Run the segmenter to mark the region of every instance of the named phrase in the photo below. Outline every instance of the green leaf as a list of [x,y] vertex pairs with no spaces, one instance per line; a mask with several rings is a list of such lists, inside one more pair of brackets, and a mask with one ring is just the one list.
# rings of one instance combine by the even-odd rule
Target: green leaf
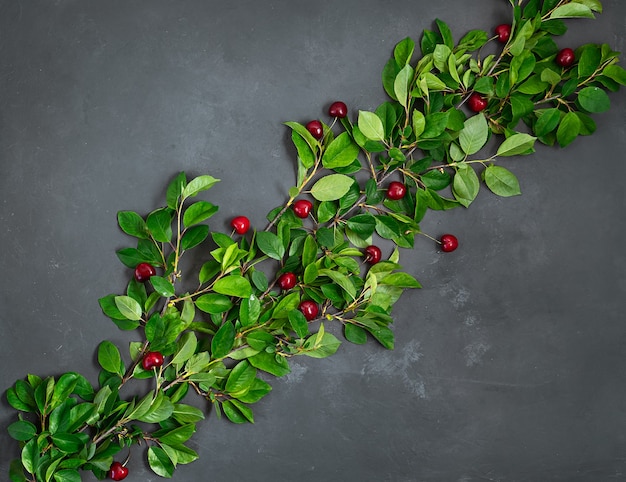
[[521,194],[518,180],[510,171],[500,166],[495,166],[491,165],[486,168],[484,172],[484,179],[487,186],[492,192],[499,196],[508,197]]
[[199,296],[196,300],[196,307],[205,313],[214,314],[219,314],[228,311],[233,306],[230,298],[224,295],[216,293],[209,293]]
[[154,473],[163,478],[171,478],[174,471],[174,466],[171,460],[165,451],[161,448],[157,446],[151,446],[148,450],[148,460],[150,467]]
[[534,132],[537,137],[543,137],[554,130],[557,127],[561,117],[561,113],[558,108],[546,109],[539,117],[534,127]]
[[169,242],[172,237],[172,230],[171,226],[172,220],[172,211],[167,208],[163,208],[156,210],[149,214],[146,221],[147,226],[154,240],[161,242]]
[[183,217],[183,222],[186,227],[190,227],[212,217],[218,210],[218,206],[216,206],[211,203],[204,201],[197,201],[186,208]]
[[162,435],[161,430],[155,434],[155,437],[158,438],[161,444],[174,445],[178,445],[182,444],[188,440],[195,432],[195,424],[191,423],[188,423],[181,426],[168,431]]
[[149,232],[145,221],[140,215],[132,211],[120,211],[117,216],[118,218],[118,223],[120,227],[125,233],[135,237],[145,239],[149,238]]
[[496,156],[503,156],[503,157],[523,154],[528,153],[529,150],[533,148],[536,138],[525,133],[517,133],[504,140],[497,150]]
[[252,366],[245,360],[243,360],[236,365],[231,371],[226,382],[225,389],[226,392],[233,397],[238,398],[238,396],[246,393],[252,385],[256,377],[257,369]]
[[359,153],[359,148],[351,139],[347,132],[343,132],[336,137],[326,148],[322,156],[322,165],[327,169],[333,169],[348,166],[356,159]]
[[413,109],[412,122],[413,133],[418,139],[424,131],[426,123],[424,114],[416,109]]
[[291,325],[294,331],[299,338],[304,338],[309,334],[309,330],[307,321],[303,314],[299,310],[291,310],[288,314],[288,318]]
[[361,345],[367,343],[367,332],[362,328],[352,323],[346,323],[344,327],[344,335],[346,339],[352,343]]
[[581,80],[586,79],[593,75],[601,64],[602,58],[601,50],[599,45],[587,44],[582,49],[579,55],[578,64],[578,76]]
[[473,169],[468,165],[462,162],[458,167],[453,182],[453,192],[455,197],[463,206],[468,207],[476,197],[478,193],[480,185],[478,177]]
[[257,245],[262,252],[271,258],[278,260],[281,260],[285,254],[285,248],[279,237],[274,233],[267,231],[258,231],[256,237],[256,241]]
[[213,286],[213,290],[218,293],[230,296],[234,296],[240,298],[247,298],[251,296],[252,292],[252,288],[249,281],[244,277],[237,275],[229,275],[229,276],[218,279]]
[[105,371],[123,376],[124,370],[120,353],[117,347],[109,341],[105,340],[99,346],[97,356],[100,365]]
[[568,112],[562,119],[558,128],[556,138],[557,136],[557,141],[562,148],[570,144],[580,134],[581,122],[575,112]]
[[[413,68],[409,65],[405,65],[400,71],[396,77],[394,83],[394,90],[396,97],[401,105],[406,108],[408,104],[409,100],[409,92],[410,84],[413,78],[414,73]],[[374,139],[377,140],[383,140],[381,139]]]
[[182,235],[180,246],[183,251],[188,250],[198,245],[204,241],[208,237],[209,231],[209,225],[197,225],[187,229],[183,236]]
[[449,117],[449,112],[437,112],[432,114],[427,115],[425,120],[426,122],[424,131],[420,137],[424,139],[430,139],[435,138],[442,134],[445,130],[447,126]]
[[55,385],[51,402],[51,407],[56,407],[66,400],[73,392],[78,382],[78,374],[71,372],[67,372],[60,377]]
[[312,167],[315,163],[315,154],[312,149],[308,142],[296,131],[292,131],[291,135],[292,141],[297,150],[298,156],[302,163],[305,168],[308,169]]
[[382,121],[375,113],[367,111],[359,111],[357,125],[362,134],[369,139],[375,141],[382,141],[384,138],[384,129]]
[[213,358],[216,359],[222,358],[228,355],[233,346],[235,339],[235,330],[234,325],[230,322],[225,322],[219,329],[214,336],[211,343],[211,353]]
[[610,65],[605,67],[602,73],[607,77],[622,85],[626,85],[626,70],[618,65]]
[[286,358],[275,354],[263,351],[247,359],[253,366],[277,377],[281,377],[291,372]]
[[133,321],[137,321],[141,319],[142,315],[142,307],[137,301],[132,298],[128,296],[114,296],[114,302],[121,315],[127,319]]
[[454,48],[454,42],[452,34],[450,29],[446,23],[440,19],[436,19],[435,21],[439,30],[444,43],[450,49]]
[[476,153],[484,146],[487,141],[489,130],[485,116],[481,112],[469,118],[464,122],[464,126],[459,135],[459,140],[461,148],[466,155],[471,155]]
[[203,411],[195,407],[189,405],[183,404],[174,404],[174,409],[172,415],[179,423],[195,423],[205,418]]
[[209,189],[220,180],[208,175],[203,175],[195,178],[187,184],[182,193],[182,197],[186,199],[187,198],[196,196],[199,192],[204,191]]
[[285,126],[286,125],[291,128],[293,132],[295,132],[303,138],[315,153],[315,148],[319,145],[318,141],[315,139],[305,127],[305,126],[296,122],[289,122],[285,122]]
[[239,319],[243,327],[247,327],[255,324],[258,319],[260,314],[261,306],[259,299],[252,293],[250,296],[242,300],[240,304],[239,311]]
[[349,294],[352,299],[356,299],[356,288],[353,281],[347,276],[343,274],[338,271],[327,269],[320,269],[318,272],[320,276],[326,276],[332,280],[344,290]]
[[562,5],[556,8],[551,14],[549,18],[551,19],[568,18],[595,18],[595,17],[592,11],[588,6],[578,3],[567,3],[569,4]]
[[376,220],[373,215],[369,214],[359,214],[347,220],[347,226],[362,239],[366,239],[370,237],[373,233],[376,227]]
[[167,188],[166,194],[167,204],[170,209],[176,210],[183,190],[187,184],[187,181],[185,172],[180,172],[170,183]]
[[310,191],[314,198],[320,201],[331,201],[339,199],[345,195],[350,189],[354,181],[352,178],[342,174],[332,174],[320,178],[313,186]]
[[72,453],[81,451],[90,437],[86,434],[81,433],[77,434],[61,433],[57,433],[51,437],[54,444],[57,448],[63,452],[68,453]]
[[79,472],[74,469],[69,468],[67,469],[60,470],[54,473],[54,478],[55,482],[81,482],[81,477]]
[[174,287],[170,281],[162,277],[158,276],[151,276],[150,281],[155,291],[160,295],[164,297],[171,297],[175,296],[175,291]]
[[32,439],[23,446],[21,453],[21,462],[26,471],[31,474],[35,474],[35,472],[39,464],[40,458],[40,452],[38,448],[37,441],[36,439]]
[[585,87],[578,93],[578,97],[577,99],[581,107],[588,112],[597,113],[606,112],[610,107],[610,99],[605,91],[597,87]]
[[387,275],[377,282],[381,285],[388,285],[406,289],[422,288],[421,287],[420,283],[412,276],[407,273],[400,272]]
[[177,349],[171,361],[171,363],[175,365],[179,365],[185,362],[193,356],[197,347],[197,340],[196,336],[194,332],[187,332],[182,335],[177,344]]
[[20,420],[9,425],[7,428],[9,435],[15,440],[24,442],[29,440],[34,437],[37,433],[37,429],[35,425],[30,422],[24,420]]
[[394,56],[396,63],[400,66],[406,65],[410,63],[412,56],[414,52],[415,44],[413,40],[409,37],[404,38],[404,39],[397,43],[394,49]]

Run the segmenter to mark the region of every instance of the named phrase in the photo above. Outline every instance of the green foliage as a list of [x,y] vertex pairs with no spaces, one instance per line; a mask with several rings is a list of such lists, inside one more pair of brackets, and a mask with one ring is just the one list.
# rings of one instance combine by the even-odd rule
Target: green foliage
[[[425,212],[471,206],[483,183],[495,195],[506,197],[521,194],[519,183],[512,171],[497,164],[507,157],[531,154],[537,142],[564,147],[596,130],[591,115],[610,109],[609,93],[626,84],[626,71],[618,65],[618,54],[605,45],[587,44],[576,49],[576,64],[566,69],[553,62],[558,49],[552,37],[565,33],[564,17],[590,18],[603,10],[599,0],[533,0],[523,4],[512,0],[512,36],[497,55],[481,56],[479,48],[489,41],[486,31],[471,30],[456,43],[449,25],[436,19],[437,31],[425,31],[419,42],[407,37],[398,43],[382,74],[383,87],[391,98],[373,111],[358,111],[355,125],[347,118],[324,127],[324,136],[318,141],[298,122],[287,122],[297,157],[298,176],[285,204],[268,214],[268,227],[238,237],[211,231],[206,223],[219,209],[215,204],[196,198],[219,181],[207,174],[191,179],[181,172],[167,185],[165,205],[143,216],[133,211],[120,211],[117,218],[122,231],[135,239],[136,245],[118,250],[118,258],[128,269],[149,262],[159,273],[143,284],[131,277],[124,293],[106,295],[99,300],[103,313],[121,330],[136,330],[139,341],[131,343],[127,355],[110,341],[102,341],[96,352],[101,371],[96,386],[74,372],[44,379],[31,374],[7,390],[6,399],[20,416],[7,430],[20,445],[22,457],[10,464],[11,481],[78,481],[80,470],[91,471],[102,480],[115,457],[137,444],[147,446],[147,463],[158,476],[171,478],[177,466],[195,461],[199,455],[186,445],[205,413],[183,402],[190,392],[210,402],[217,415],[236,423],[254,423],[252,406],[272,390],[262,372],[279,377],[288,374],[293,356],[323,358],[334,354],[341,345],[331,328],[356,345],[373,339],[389,350],[394,346],[391,311],[405,289],[421,288],[419,282],[400,267],[398,249],[376,264],[365,263],[362,249],[382,238],[401,248],[413,248]],[[181,257],[200,245],[205,258],[197,274],[182,272]],[[143,396],[123,398],[119,391],[135,379],[152,379],[152,390]],[[297,199],[311,196],[314,210],[305,221],[295,216],[290,208]],[[403,181],[408,191],[402,199],[386,199],[384,190],[391,179]],[[145,354],[156,350],[166,357],[163,366],[146,371],[141,364]],[[464,104],[474,91],[486,97],[487,108],[474,114]],[[319,305],[318,319],[309,321],[297,307],[306,299]],[[297,278],[296,286],[281,291],[276,285],[279,275],[291,271]],[[192,292],[180,289],[183,278],[199,283]]]

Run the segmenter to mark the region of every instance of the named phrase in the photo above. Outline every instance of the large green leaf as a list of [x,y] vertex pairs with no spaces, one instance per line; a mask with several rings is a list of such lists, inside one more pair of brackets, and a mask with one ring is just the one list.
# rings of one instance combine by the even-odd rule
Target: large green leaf
[[382,121],[375,113],[367,111],[359,111],[357,125],[364,136],[373,141],[382,141],[385,135],[384,128]]
[[218,279],[213,286],[213,290],[218,293],[230,296],[234,296],[240,298],[248,298],[252,293],[252,288],[249,281],[245,278],[235,274]]
[[481,112],[469,118],[464,122],[464,126],[459,135],[459,140],[461,148],[466,155],[471,155],[476,153],[484,146],[487,141],[489,130],[485,116]]
[[609,110],[610,106],[610,100],[605,91],[597,87],[586,87],[580,91],[577,98],[580,106],[588,112],[595,113],[600,113]]
[[479,180],[474,169],[462,162],[458,167],[453,182],[453,192],[455,197],[463,206],[468,207],[477,196],[480,186]]
[[151,446],[148,450],[148,459],[149,465],[153,472],[159,476],[165,478],[171,478],[174,471],[174,465],[172,461],[164,450],[157,446]]
[[123,375],[123,366],[120,353],[117,347],[109,341],[105,340],[99,346],[97,356],[100,366],[105,370],[111,373]]
[[214,336],[211,345],[211,353],[213,358],[223,358],[229,353],[233,346],[235,339],[235,329],[233,324],[227,321],[220,327]]
[[326,148],[322,157],[322,164],[327,169],[333,169],[348,166],[356,159],[359,153],[359,148],[351,139],[347,132],[343,132],[336,137]]
[[281,260],[285,254],[285,248],[279,237],[274,233],[267,231],[259,231],[256,236],[256,241],[257,245],[262,252],[271,258],[278,260]]
[[504,140],[497,150],[496,156],[510,156],[526,154],[532,149],[537,138],[525,133],[517,133]]
[[140,215],[132,211],[120,211],[117,216],[118,218],[118,223],[120,227],[125,233],[135,237],[144,239],[149,237],[149,232],[145,221]]
[[220,180],[208,175],[203,175],[195,178],[187,184],[183,190],[182,195],[183,198],[187,198],[196,196],[200,192],[206,190],[210,188]]
[[218,207],[206,201],[198,201],[186,207],[183,217],[183,222],[186,228],[210,218],[218,211]]
[[311,193],[316,200],[321,201],[331,201],[339,199],[345,195],[350,189],[355,180],[343,174],[331,174],[321,178],[315,183],[311,189]]
[[595,18],[595,17],[590,7],[587,6],[580,3],[570,3],[559,6],[550,14],[550,19],[569,18]]
[[500,196],[507,197],[513,196],[521,194],[519,183],[516,177],[508,170],[500,166],[491,165],[486,168],[484,172],[484,179],[487,186],[492,192]]

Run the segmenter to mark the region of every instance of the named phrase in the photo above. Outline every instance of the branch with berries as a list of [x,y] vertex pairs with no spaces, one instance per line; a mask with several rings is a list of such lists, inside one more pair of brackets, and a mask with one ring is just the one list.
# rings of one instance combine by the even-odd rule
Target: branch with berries
[[[230,234],[210,230],[207,222],[218,210],[218,206],[200,197],[220,180],[206,174],[190,179],[182,172],[169,181],[164,206],[144,215],[131,211],[118,212],[119,227],[137,243],[116,252],[121,262],[132,271],[124,292],[99,299],[103,313],[120,329],[138,333],[125,356],[111,341],[103,341],[96,350],[101,372],[95,385],[75,371],[45,379],[30,374],[6,391],[7,400],[19,413],[18,420],[9,426],[9,434],[20,444],[21,456],[11,464],[10,479],[14,482],[39,481],[80,482],[80,471],[90,471],[99,479],[122,480],[130,474],[127,465],[133,447],[146,446],[148,464],[157,475],[170,478],[178,465],[193,462],[200,456],[186,444],[206,414],[185,401],[191,393],[208,401],[214,411],[235,423],[255,422],[251,406],[270,392],[269,375],[279,377],[289,374],[292,357],[325,358],[335,353],[340,346],[339,333],[351,343],[362,344],[372,338],[389,350],[393,348],[392,309],[406,289],[420,288],[419,282],[401,267],[399,248],[412,249],[418,236],[426,237],[445,253],[456,251],[460,241],[452,234],[433,235],[420,230],[420,223],[429,210],[441,211],[470,206],[483,185],[500,197],[520,195],[519,181],[500,160],[534,153],[536,142],[563,147],[596,130],[592,115],[610,108],[609,94],[626,84],[626,71],[618,65],[618,55],[607,44],[560,48],[554,38],[566,32],[565,17],[591,18],[603,8],[598,0],[512,0],[512,23],[496,26],[493,37],[483,30],[471,30],[456,43],[448,24],[436,19],[436,30],[425,30],[418,45],[410,37],[399,41],[383,70],[382,82],[389,99],[373,111],[357,111],[351,121],[347,104],[337,100],[328,109],[329,121],[287,122],[296,155],[297,178],[284,203],[268,213],[266,227],[253,227],[245,215],[232,218]],[[187,273],[180,262],[191,249],[200,251],[205,261],[197,273]],[[128,383],[150,378],[151,390],[143,396],[128,396]]]

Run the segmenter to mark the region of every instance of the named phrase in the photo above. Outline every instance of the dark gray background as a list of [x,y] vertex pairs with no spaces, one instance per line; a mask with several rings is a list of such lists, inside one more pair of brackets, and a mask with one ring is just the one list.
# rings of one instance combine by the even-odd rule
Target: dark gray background
[[[24,374],[57,375],[65,371],[80,371],[95,381],[94,349],[103,338],[124,345],[133,337],[116,329],[100,312],[97,298],[122,291],[130,273],[117,261],[115,250],[130,244],[116,226],[116,211],[131,209],[145,214],[163,203],[164,186],[177,172],[208,173],[223,180],[206,195],[222,209],[211,225],[224,230],[230,217],[244,212],[261,225],[266,212],[281,203],[295,176],[285,120],[304,122],[324,115],[330,101],[343,99],[352,111],[372,109],[385,99],[379,75],[396,42],[409,35],[415,39],[439,17],[449,23],[457,39],[471,28],[489,28],[508,19],[508,0],[233,1],[38,1],[0,0],[0,351],[2,392]],[[274,391],[255,407],[256,425],[236,426],[210,415],[191,442],[201,460],[178,469],[173,480],[294,481],[626,481],[625,256],[625,96],[612,93],[612,111],[596,117],[599,132],[564,149],[540,147],[535,155],[505,162],[520,178],[523,196],[502,200],[484,191],[468,210],[429,214],[421,228],[434,236],[453,231],[462,244],[454,254],[443,254],[424,237],[413,251],[402,251],[403,263],[425,288],[406,294],[395,310],[396,351],[344,344],[337,355],[326,360],[296,359],[289,376],[273,382]],[[626,3],[622,0],[604,0],[605,14],[595,21],[573,21],[560,46],[577,46],[584,42],[605,42],[622,51],[626,32]],[[5,480],[9,462],[19,451],[4,430],[16,417],[4,399],[0,405],[0,478]],[[128,480],[157,480],[135,450]]]

